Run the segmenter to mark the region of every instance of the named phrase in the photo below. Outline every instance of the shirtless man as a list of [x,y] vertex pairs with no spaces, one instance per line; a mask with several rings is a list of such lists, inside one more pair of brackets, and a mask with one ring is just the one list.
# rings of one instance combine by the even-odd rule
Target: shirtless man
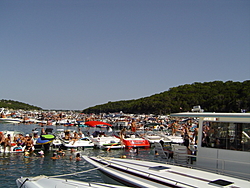
[[7,145],[9,148],[9,152],[11,149],[11,139],[10,134],[8,134],[4,141],[4,152],[5,152]]
[[3,145],[4,147],[4,142],[5,138],[3,132],[0,132],[0,145]]

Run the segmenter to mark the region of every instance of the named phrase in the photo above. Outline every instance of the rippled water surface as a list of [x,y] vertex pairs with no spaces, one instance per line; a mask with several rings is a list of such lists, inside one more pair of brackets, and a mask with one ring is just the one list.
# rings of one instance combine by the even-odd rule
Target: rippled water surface
[[[66,155],[57,160],[50,159],[54,152],[52,151],[48,151],[43,158],[38,157],[33,155],[28,158],[24,158],[24,153],[0,153],[0,187],[5,187],[16,188],[16,179],[21,176],[26,177],[42,175],[51,176],[67,174],[89,170],[95,168],[90,164],[83,160],[77,162],[74,158],[70,161],[70,156],[74,156],[76,154],[69,151],[65,151]],[[120,157],[125,154],[129,158],[135,158],[148,159],[154,157],[152,150],[148,149],[140,149],[137,157],[132,153],[127,150],[112,150],[108,151],[96,149],[86,149],[80,153],[83,155],[92,156],[99,156]],[[70,179],[75,179],[83,181],[92,182],[103,182],[97,170],[93,170],[86,173],[82,173],[68,176],[64,176]],[[32,129],[39,126],[34,124],[28,125],[21,124],[17,125],[9,124],[0,124],[0,131],[7,130],[12,130],[21,131],[25,134],[27,133],[31,133]],[[52,128],[56,129],[65,127],[58,126]],[[76,127],[70,127],[73,130],[78,128]],[[36,154],[39,151],[35,151]]]

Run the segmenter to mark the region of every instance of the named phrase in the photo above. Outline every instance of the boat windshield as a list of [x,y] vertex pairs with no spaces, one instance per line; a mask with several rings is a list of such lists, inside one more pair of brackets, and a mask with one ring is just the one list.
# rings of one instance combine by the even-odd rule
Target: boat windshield
[[204,147],[217,148],[231,150],[246,151],[250,152],[250,123],[237,123],[221,122],[205,121],[204,123],[203,121],[203,126],[202,141],[201,146]]

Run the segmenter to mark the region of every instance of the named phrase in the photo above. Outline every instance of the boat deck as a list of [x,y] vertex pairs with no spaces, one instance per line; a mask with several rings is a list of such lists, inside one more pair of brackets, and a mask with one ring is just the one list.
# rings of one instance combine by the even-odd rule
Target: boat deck
[[112,159],[92,157],[90,158],[84,156],[85,161],[86,160],[95,166],[98,167],[101,172],[115,179],[119,182],[126,182],[126,185],[136,187],[201,187],[218,187],[216,186],[225,187],[250,187],[250,182],[248,181],[235,178],[227,176],[204,171],[200,170],[194,169],[174,165],[145,161],[128,159],[110,158]]

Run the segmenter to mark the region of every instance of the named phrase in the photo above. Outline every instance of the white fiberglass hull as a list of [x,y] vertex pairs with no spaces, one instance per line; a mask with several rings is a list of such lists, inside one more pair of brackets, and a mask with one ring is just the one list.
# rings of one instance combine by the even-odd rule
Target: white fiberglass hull
[[[111,148],[110,149],[114,149],[123,148],[123,146],[117,143],[120,143],[120,139],[112,136],[107,136],[109,137],[96,137],[92,138],[92,142],[93,142],[95,147],[101,149],[109,148],[110,147]],[[110,146],[113,146],[111,147]]]
[[67,148],[84,148],[82,149],[88,148],[92,148],[94,147],[94,143],[92,143],[92,141],[79,140],[74,142],[74,141],[71,140],[71,141],[62,140],[62,145]]
[[91,157],[83,156],[84,159],[96,167],[98,167],[98,170],[103,174],[105,178],[103,179],[105,182],[109,182],[109,178],[128,186],[135,187],[146,188],[185,187],[206,187],[210,188],[220,186],[215,183],[221,183],[225,185],[222,187],[233,187],[250,188],[250,182],[248,181],[231,177],[213,173],[195,169],[192,169],[175,165],[165,164],[140,160],[125,159],[113,158],[103,158]]
[[79,181],[61,178],[52,178],[45,176],[39,176],[35,177],[21,177],[16,180],[16,183],[18,187],[27,188],[56,188],[54,187],[63,188],[90,188],[88,187],[95,188],[117,188],[121,187],[125,188],[124,186],[120,186],[107,184],[102,183],[86,182]]
[[15,118],[0,118],[0,123],[21,123],[23,120]]
[[26,147],[18,146],[15,144],[15,146],[13,142],[13,146],[9,147],[7,145],[4,151],[4,146],[0,145],[0,153],[17,153],[24,152],[25,148]]

